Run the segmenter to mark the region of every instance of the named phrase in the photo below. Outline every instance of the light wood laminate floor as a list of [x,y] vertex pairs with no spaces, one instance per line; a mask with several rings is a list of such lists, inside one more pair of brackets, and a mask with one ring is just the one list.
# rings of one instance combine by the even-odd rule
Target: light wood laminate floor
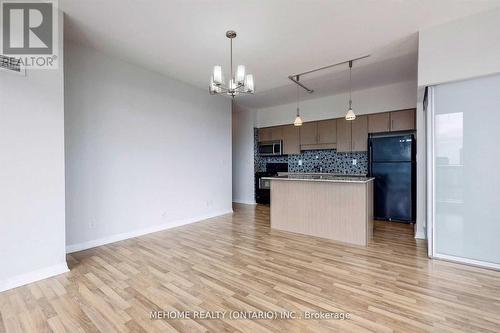
[[[345,245],[317,238],[269,230],[269,207],[236,205],[233,214],[68,255],[71,272],[12,290],[0,294],[0,332],[203,332],[309,332],[500,332],[500,272],[476,268],[440,261],[433,261],[426,258],[426,242],[414,240],[411,225],[376,222],[373,240],[367,248]],[[150,310],[209,311],[232,310],[348,312],[352,317],[347,320],[218,320],[150,320]]]

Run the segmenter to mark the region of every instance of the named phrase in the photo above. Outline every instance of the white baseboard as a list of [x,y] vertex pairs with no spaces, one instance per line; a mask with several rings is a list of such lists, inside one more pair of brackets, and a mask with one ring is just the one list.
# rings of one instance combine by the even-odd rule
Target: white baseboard
[[256,200],[249,200],[237,199],[233,199],[233,203],[243,204],[250,205],[255,205],[258,204],[254,201]]
[[168,223],[146,228],[113,235],[89,241],[75,244],[67,245],[66,248],[66,253],[72,253],[120,241],[144,235],[177,227],[193,223],[223,215],[234,213],[232,209],[229,210],[226,210],[192,218],[168,222]]
[[425,240],[426,239],[426,235],[425,232],[416,232],[415,237],[417,239],[421,239]]
[[34,282],[67,272],[69,271],[67,264],[64,262],[59,264],[40,269],[27,273],[22,274],[0,281],[0,292],[15,288]]
[[477,267],[495,270],[500,271],[500,264],[482,261],[454,256],[442,254],[434,254],[433,259],[437,259],[441,260],[448,261],[460,264],[464,264]]

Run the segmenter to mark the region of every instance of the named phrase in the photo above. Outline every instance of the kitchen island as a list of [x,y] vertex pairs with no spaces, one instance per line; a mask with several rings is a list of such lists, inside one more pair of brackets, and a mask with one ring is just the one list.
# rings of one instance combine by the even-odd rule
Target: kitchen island
[[271,228],[325,238],[352,244],[366,246],[373,233],[373,178],[365,177],[300,174],[287,174],[282,176],[262,178],[271,180]]

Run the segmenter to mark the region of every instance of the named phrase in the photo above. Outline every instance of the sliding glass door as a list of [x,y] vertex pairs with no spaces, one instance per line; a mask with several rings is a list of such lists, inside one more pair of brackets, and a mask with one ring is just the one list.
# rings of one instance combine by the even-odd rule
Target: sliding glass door
[[431,199],[429,214],[432,230],[432,253],[434,257],[493,267],[500,268],[500,75],[486,77],[435,86],[430,89],[428,110],[429,124],[429,174],[430,178],[429,195]]

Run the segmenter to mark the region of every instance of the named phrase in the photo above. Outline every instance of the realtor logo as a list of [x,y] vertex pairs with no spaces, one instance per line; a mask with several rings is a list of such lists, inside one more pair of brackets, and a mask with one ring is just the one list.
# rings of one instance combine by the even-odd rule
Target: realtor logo
[[3,2],[3,54],[52,54],[53,49],[52,22],[53,18],[52,3],[13,3]]
[[55,68],[54,62],[57,58],[54,51],[57,51],[57,38],[58,40],[57,27],[58,18],[57,3],[55,0],[0,0],[1,5],[2,53],[5,56],[14,56],[20,59],[21,63],[26,67]]

